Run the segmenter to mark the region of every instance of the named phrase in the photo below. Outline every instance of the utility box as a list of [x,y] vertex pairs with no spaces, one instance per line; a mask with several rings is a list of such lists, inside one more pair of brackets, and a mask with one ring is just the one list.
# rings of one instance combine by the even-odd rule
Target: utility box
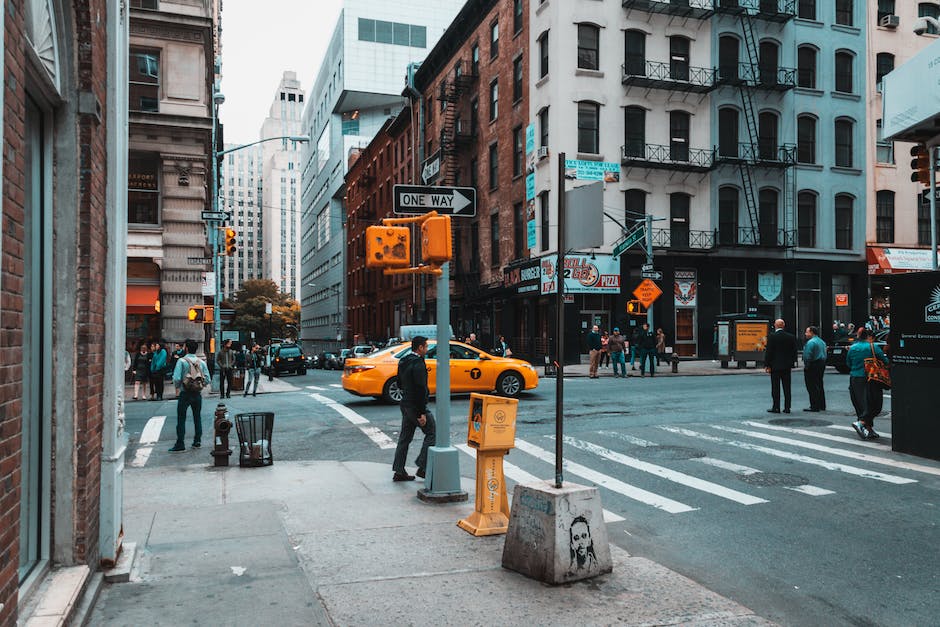
[[481,451],[494,450],[506,450],[514,448],[515,428],[518,400],[498,396],[472,393],[468,423],[468,445]]

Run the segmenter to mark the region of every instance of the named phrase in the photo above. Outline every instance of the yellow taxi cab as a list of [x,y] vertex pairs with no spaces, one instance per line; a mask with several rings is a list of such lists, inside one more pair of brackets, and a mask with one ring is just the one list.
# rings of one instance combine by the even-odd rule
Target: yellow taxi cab
[[[520,359],[496,356],[457,341],[450,341],[450,365],[451,391],[456,393],[467,392],[495,392],[505,396],[516,397],[524,390],[535,389],[538,384],[538,376],[533,366],[528,362]],[[369,396],[395,403],[400,402],[402,394],[397,377],[399,359],[412,352],[410,342],[384,349],[359,358],[347,358],[342,376],[342,385],[345,390],[357,396]],[[429,339],[426,360],[430,393],[434,395],[436,387],[436,341]]]

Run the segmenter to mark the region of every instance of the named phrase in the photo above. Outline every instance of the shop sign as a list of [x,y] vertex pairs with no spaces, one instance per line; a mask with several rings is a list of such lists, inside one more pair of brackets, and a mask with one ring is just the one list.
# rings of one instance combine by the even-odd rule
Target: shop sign
[[835,306],[840,307],[847,307],[849,303],[849,295],[846,293],[835,294]]
[[153,173],[139,172],[130,172],[128,175],[128,189],[136,191],[158,191],[157,175]]
[[565,179],[602,181],[608,182],[620,182],[621,163],[603,162],[583,160],[575,160],[567,159],[565,162]]
[[783,277],[782,273],[768,272],[764,273],[758,273],[758,292],[762,300],[766,302],[775,302],[779,300],[781,293]]
[[[568,293],[619,294],[621,285],[619,262],[610,255],[601,255],[567,255],[564,260],[564,292]],[[557,292],[556,263],[556,257],[544,257],[541,262],[541,294],[549,294]]]
[[674,282],[674,299],[676,307],[695,307],[697,304],[697,283],[695,270],[676,270]]
[[504,287],[511,288],[515,287],[517,293],[525,293],[535,291],[539,291],[539,282],[541,278],[541,267],[538,261],[534,261],[525,265],[504,269],[503,282]]

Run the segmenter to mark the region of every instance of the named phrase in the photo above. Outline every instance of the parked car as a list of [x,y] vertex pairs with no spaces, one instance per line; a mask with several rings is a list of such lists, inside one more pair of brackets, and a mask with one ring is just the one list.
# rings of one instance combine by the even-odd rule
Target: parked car
[[318,367],[327,370],[340,369],[338,358],[336,354],[331,352],[322,352],[319,356],[319,363]]
[[[520,359],[499,357],[457,341],[450,341],[450,367],[451,391],[456,392],[495,392],[505,396],[516,397],[524,390],[535,389],[538,384],[538,376],[534,367],[528,362]],[[345,390],[357,396],[368,396],[394,403],[400,402],[402,393],[397,378],[398,360],[411,352],[410,342],[377,351],[360,358],[351,357],[346,360],[342,378],[342,385]],[[430,393],[434,395],[436,387],[436,341],[430,339],[426,361],[428,369],[428,382]]]
[[355,345],[351,350],[351,356],[356,357],[361,357],[370,353],[377,349],[371,345]]
[[338,365],[338,369],[343,369],[347,357],[352,356],[352,349],[346,348],[341,350],[337,357]]
[[319,367],[319,362],[320,358],[319,355],[314,354],[306,357],[306,365],[308,369],[315,369]]
[[[840,374],[848,374],[850,371],[846,363],[846,354],[848,349],[855,340],[852,336],[844,339],[834,341],[831,345],[827,346],[827,366],[833,366]],[[887,354],[889,353],[888,338],[891,329],[886,328],[875,332],[875,345],[879,347]]]
[[306,361],[301,347],[296,344],[289,344],[285,343],[280,345],[273,351],[270,369],[273,376],[280,376],[285,373],[290,372],[303,375],[307,372]]

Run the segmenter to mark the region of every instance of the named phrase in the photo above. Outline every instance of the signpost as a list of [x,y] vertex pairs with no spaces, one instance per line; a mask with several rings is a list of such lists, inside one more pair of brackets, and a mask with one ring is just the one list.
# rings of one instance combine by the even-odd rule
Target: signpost
[[661,289],[651,280],[647,278],[642,281],[633,291],[633,293],[642,304],[644,307],[649,308],[663,293]]
[[395,214],[404,215],[418,215],[436,211],[441,215],[446,215],[472,218],[476,216],[476,189],[471,187],[446,187],[394,185],[393,209]]
[[651,263],[645,263],[641,265],[641,271],[646,272],[650,272],[655,270],[654,265]]
[[640,273],[642,278],[657,281],[661,281],[663,277],[662,271],[650,270],[644,270]]
[[422,163],[421,177],[422,181],[425,185],[429,185],[437,180],[439,176],[441,164],[441,152],[439,150]]
[[230,215],[228,212],[220,211],[202,211],[201,214],[201,219],[207,221],[224,221],[229,219]]
[[187,261],[189,265],[208,265],[213,263],[212,257],[188,257]]
[[631,247],[644,239],[645,233],[645,229],[643,225],[639,225],[632,231],[625,236],[623,240],[615,246],[612,253],[615,258],[618,257]]

